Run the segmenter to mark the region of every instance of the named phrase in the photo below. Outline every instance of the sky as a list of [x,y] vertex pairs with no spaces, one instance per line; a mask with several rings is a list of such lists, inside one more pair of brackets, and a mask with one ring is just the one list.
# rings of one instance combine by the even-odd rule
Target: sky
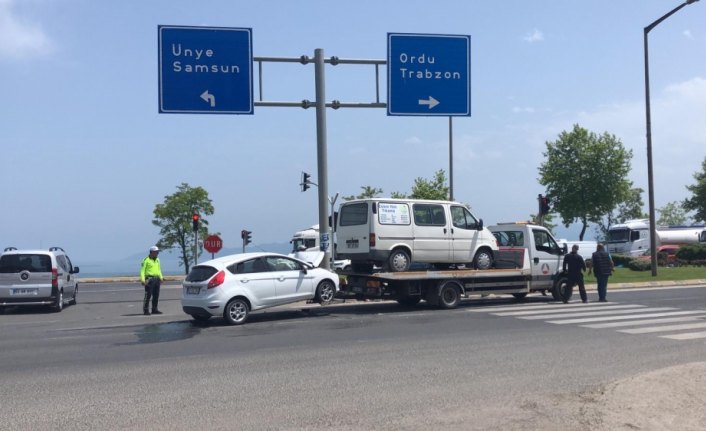
[[[315,49],[323,49],[326,57],[387,60],[387,32],[471,36],[471,116],[453,118],[453,167],[454,199],[466,203],[488,224],[526,219],[537,210],[537,195],[545,192],[537,177],[546,143],[577,124],[593,132],[614,134],[633,154],[630,181],[647,191],[643,28],[678,5],[678,1],[656,0],[354,1],[17,0],[0,0],[0,169],[3,221],[0,225],[0,246],[25,248],[63,246],[75,261],[109,261],[145,251],[159,239],[159,229],[151,224],[154,207],[182,183],[206,188],[216,210],[208,219],[211,231],[220,232],[225,247],[240,247],[240,230],[252,230],[253,245],[288,242],[293,233],[318,222],[317,189],[300,192],[300,172],[310,172],[317,183],[316,110],[287,107],[255,107],[254,115],[159,114],[158,108],[158,25],[174,25],[252,28],[254,57],[314,57]],[[651,31],[649,41],[652,126],[656,208],[690,196],[687,190],[706,155],[706,0],[685,7]],[[386,109],[341,109],[327,111],[328,194],[354,195],[365,185],[384,189],[383,197],[393,192],[409,193],[416,177],[431,179],[437,170],[449,171],[448,117],[386,116]],[[264,63],[262,100],[299,102],[304,99],[315,101],[314,65]],[[326,65],[326,101],[375,102],[375,71],[371,65]],[[381,101],[386,102],[386,68],[382,67],[379,80]],[[576,240],[579,228],[557,229],[558,236]]]

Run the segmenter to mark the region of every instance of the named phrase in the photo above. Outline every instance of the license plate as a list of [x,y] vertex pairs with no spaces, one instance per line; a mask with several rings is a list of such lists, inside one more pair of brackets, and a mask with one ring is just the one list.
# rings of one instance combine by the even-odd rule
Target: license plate
[[191,294],[198,295],[200,291],[200,288],[198,287],[187,287],[187,294]]
[[17,289],[12,289],[12,295],[37,295],[38,291],[38,289],[34,288],[15,288]]

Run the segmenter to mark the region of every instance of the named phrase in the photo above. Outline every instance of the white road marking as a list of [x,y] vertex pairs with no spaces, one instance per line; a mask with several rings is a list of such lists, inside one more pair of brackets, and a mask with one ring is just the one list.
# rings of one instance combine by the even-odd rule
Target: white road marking
[[548,321],[548,323],[557,324],[569,324],[584,323],[615,320],[622,320],[646,318],[669,316],[686,315],[703,314],[703,311],[674,311],[676,312],[656,313],[652,313],[636,315],[609,316],[605,317],[582,318],[578,319],[568,319],[564,320]]
[[601,323],[597,324],[579,325],[586,328],[596,329],[615,328],[617,327],[634,326],[667,323],[690,322],[701,320],[706,316],[706,311],[703,316],[674,317],[673,318],[651,319],[617,322]]
[[[491,313],[498,316],[519,316],[536,315],[544,313],[565,313],[568,311],[572,311],[563,307],[559,307],[553,310],[538,310],[509,312]],[[614,306],[588,306],[578,309],[573,309],[581,312],[608,311],[612,310],[627,309],[644,308],[647,306],[641,305],[616,305]],[[577,315],[575,313],[570,315]]]
[[595,316],[618,315],[623,314],[640,313],[650,311],[660,311],[675,310],[675,308],[669,307],[657,307],[653,308],[649,307],[625,310],[605,311],[568,313],[562,314],[549,314],[518,317],[521,319],[530,320],[537,320],[551,318],[586,317]]
[[618,330],[618,332],[633,334],[640,334],[661,332],[678,331],[691,329],[695,329],[706,328],[706,322],[695,323],[674,325],[657,326],[641,328],[628,329]]
[[706,338],[706,332],[696,332],[694,333],[689,333],[670,335],[665,335],[659,337],[664,338],[665,338],[677,340],[686,340]]

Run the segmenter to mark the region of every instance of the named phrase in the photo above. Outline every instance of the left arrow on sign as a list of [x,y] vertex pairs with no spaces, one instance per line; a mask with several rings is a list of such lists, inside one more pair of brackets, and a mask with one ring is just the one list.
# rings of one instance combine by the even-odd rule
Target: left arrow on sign
[[211,94],[209,94],[208,90],[205,90],[200,96],[203,100],[209,103],[211,107],[215,107],[215,96]]
[[431,96],[429,96],[429,98],[425,100],[426,99],[419,99],[418,101],[419,105],[428,105],[428,108],[431,109],[438,105],[440,102]]

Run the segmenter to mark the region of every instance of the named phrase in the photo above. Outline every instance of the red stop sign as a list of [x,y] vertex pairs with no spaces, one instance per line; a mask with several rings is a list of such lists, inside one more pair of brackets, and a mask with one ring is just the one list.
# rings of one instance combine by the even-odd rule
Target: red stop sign
[[212,253],[216,253],[221,250],[223,244],[221,238],[217,235],[210,235],[205,239],[204,243],[204,247],[208,252]]

